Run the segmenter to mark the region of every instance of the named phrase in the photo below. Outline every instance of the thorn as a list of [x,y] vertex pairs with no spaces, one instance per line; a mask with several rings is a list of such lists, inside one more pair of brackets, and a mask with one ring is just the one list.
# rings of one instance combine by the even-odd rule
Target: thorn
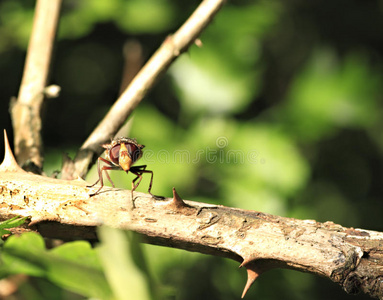
[[[194,207],[185,203],[182,199],[177,193],[174,187],[173,188],[173,198],[170,200],[162,202],[160,205],[164,205],[171,210],[172,210],[178,213],[186,215],[195,215],[197,208]],[[159,199],[157,198],[155,197],[155,199]]]
[[5,171],[12,172],[25,172],[18,164],[14,156],[10,147],[6,131],[4,128],[4,142],[5,152],[3,161],[0,166],[0,171],[7,172]]
[[188,206],[181,198],[177,193],[175,188],[173,186],[173,194],[172,205],[176,208],[188,207]]
[[260,273],[257,272],[255,267],[253,270],[251,267],[247,267],[247,282],[243,291],[241,298],[244,298],[247,292],[256,279],[259,277]]
[[241,297],[241,298],[245,298],[244,297],[251,286],[260,275],[273,267],[272,263],[270,261],[266,260],[250,258],[245,258],[244,260],[239,267],[245,267],[247,271],[247,281]]

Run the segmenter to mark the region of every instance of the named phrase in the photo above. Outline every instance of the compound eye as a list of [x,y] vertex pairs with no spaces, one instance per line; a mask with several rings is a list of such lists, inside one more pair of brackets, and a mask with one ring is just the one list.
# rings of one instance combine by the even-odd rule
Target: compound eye
[[119,163],[119,155],[120,147],[122,147],[118,144],[114,146],[109,150],[109,157],[112,163],[116,164],[117,166]]
[[130,157],[132,161],[133,162],[137,161],[141,156],[142,154],[141,149],[139,149],[136,145],[132,144],[127,144],[126,146]]

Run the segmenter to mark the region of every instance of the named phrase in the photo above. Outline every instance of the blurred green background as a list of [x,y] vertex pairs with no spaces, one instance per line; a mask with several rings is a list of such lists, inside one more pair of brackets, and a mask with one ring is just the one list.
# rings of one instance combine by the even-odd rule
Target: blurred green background
[[[383,79],[383,1],[314,1],[275,0],[261,1],[239,0],[228,1],[201,37],[202,47],[193,46],[175,62],[132,115],[129,135],[146,145],[142,163],[154,172],[153,193],[170,197],[173,185],[183,198],[265,212],[290,217],[334,222],[347,226],[382,231],[383,133]],[[62,154],[66,152],[72,156],[118,97],[124,66],[122,50],[125,43],[133,41],[142,47],[144,61],[151,56],[167,35],[177,30],[198,5],[200,1],[140,0],[77,1],[64,0],[50,82],[61,86],[62,92],[57,99],[47,100],[44,108],[43,135],[45,150],[45,171],[49,174],[61,168]],[[143,244],[142,251],[151,277],[161,291],[161,299],[238,299],[246,281],[245,270],[237,270],[238,264],[224,259]],[[8,111],[10,98],[18,93],[33,16],[34,0],[2,0],[0,4],[0,125],[12,135],[11,122]],[[328,280],[292,271],[274,270],[261,276],[247,294],[248,299],[368,299],[364,295],[350,296]],[[129,188],[131,178],[119,173],[111,175],[117,186]],[[138,190],[145,192],[150,179],[145,177]],[[94,167],[87,178],[90,183],[97,180]],[[52,289],[49,283],[39,284]]]

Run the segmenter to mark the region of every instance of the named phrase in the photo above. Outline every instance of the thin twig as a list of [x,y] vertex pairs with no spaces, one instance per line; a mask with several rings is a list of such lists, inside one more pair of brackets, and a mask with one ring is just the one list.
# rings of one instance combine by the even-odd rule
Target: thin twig
[[41,129],[42,125],[40,113],[46,87],[49,70],[61,5],[61,0],[37,0],[33,27],[27,53],[23,76],[19,92],[18,99],[12,105],[11,110],[14,133],[15,151],[18,162],[21,166],[31,161],[40,171],[43,164],[42,146]]
[[185,52],[212,20],[214,16],[224,4],[225,0],[204,0],[195,11],[177,32],[166,39],[161,46],[137,75],[128,87],[111,108],[104,118],[84,143],[77,154],[74,163],[74,173],[71,178],[79,176],[84,177],[88,171],[91,165],[102,152],[101,144],[108,142],[115,134],[124,123],[146,94],[162,74],[168,69],[171,64],[181,53]]

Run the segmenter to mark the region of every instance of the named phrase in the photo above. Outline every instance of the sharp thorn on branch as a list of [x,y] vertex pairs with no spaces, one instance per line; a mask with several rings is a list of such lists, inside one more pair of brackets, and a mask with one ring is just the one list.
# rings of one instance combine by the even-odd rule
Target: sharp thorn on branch
[[4,142],[5,152],[3,161],[0,166],[0,171],[7,172],[25,172],[18,164],[11,150],[6,131],[4,128]]
[[259,277],[260,273],[257,272],[256,268],[253,269],[252,267],[246,267],[247,271],[247,281],[245,287],[241,296],[241,298],[244,298],[247,292],[256,279]]
[[275,265],[272,261],[268,260],[256,259],[253,257],[248,257],[250,258],[245,258],[239,267],[245,267],[247,271],[247,281],[241,297],[243,299],[249,289],[255,281],[262,273],[275,267]]
[[172,206],[175,208],[179,208],[188,207],[188,206],[177,193],[175,188],[173,186],[173,193]]

